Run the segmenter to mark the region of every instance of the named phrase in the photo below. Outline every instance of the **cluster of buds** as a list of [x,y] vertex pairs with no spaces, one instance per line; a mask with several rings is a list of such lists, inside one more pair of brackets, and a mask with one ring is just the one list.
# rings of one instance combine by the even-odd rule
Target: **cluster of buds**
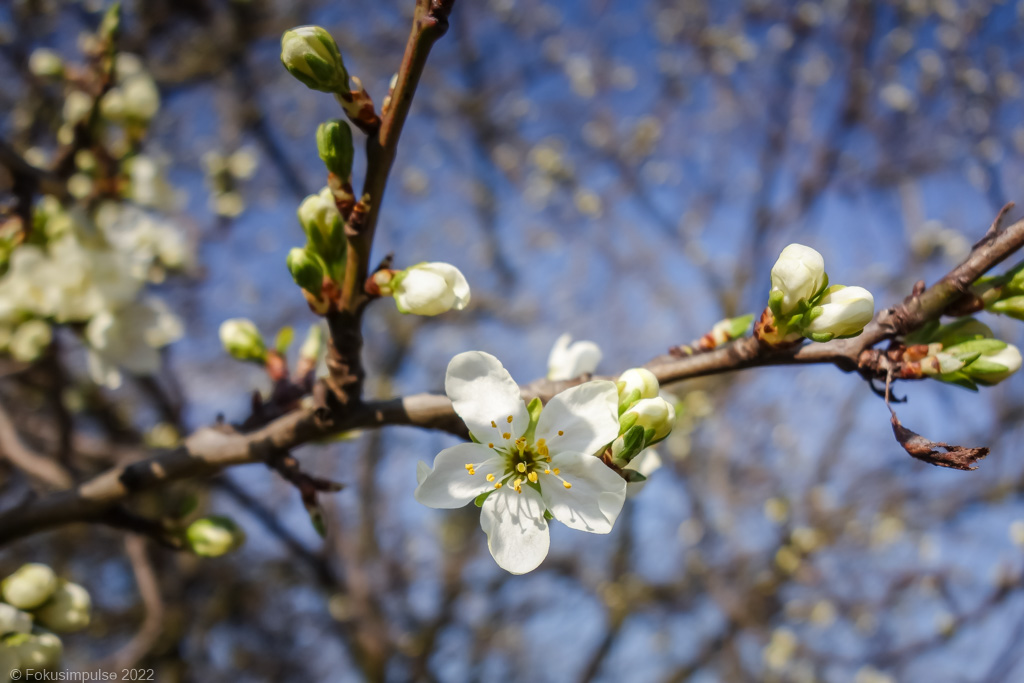
[[68,633],[78,631],[89,625],[91,612],[91,599],[87,590],[80,585],[62,580],[47,565],[29,562],[0,582],[0,595],[4,599],[0,604],[0,674],[16,679],[11,673],[30,669],[49,670],[59,667],[63,646],[56,633]]
[[[616,467],[625,468],[647,448],[666,438],[671,431],[676,417],[675,407],[659,395],[660,385],[655,375],[645,368],[632,368],[622,373],[617,383],[619,402],[619,435],[611,444],[611,460]],[[634,469],[622,469],[630,481],[643,481],[645,475]]]
[[978,385],[991,386],[997,384],[1020,369],[1023,357],[1017,347],[995,338],[990,328],[973,318],[966,317],[943,326],[935,322],[907,338],[908,346],[903,353],[904,369],[903,374],[919,377],[929,377],[977,391]]
[[798,244],[791,244],[784,249],[771,271],[771,287],[768,306],[755,328],[755,332],[760,340],[773,346],[795,343],[804,337],[820,343],[837,338],[857,337],[874,315],[874,302],[872,294],[860,286],[830,285],[823,258],[815,249]]
[[205,557],[218,557],[226,554],[240,547],[246,539],[244,531],[230,518],[221,516],[209,516],[198,519],[190,524],[185,532],[185,539],[190,550],[197,555]]
[[325,348],[323,332],[319,325],[311,325],[299,352],[294,374],[290,376],[286,356],[294,338],[294,329],[287,325],[279,331],[272,347],[268,347],[253,321],[242,318],[225,320],[220,326],[219,335],[225,351],[237,360],[254,363],[263,366],[274,385],[275,394],[273,398],[288,402],[294,399],[295,389],[311,386],[315,372]]
[[393,297],[400,313],[428,316],[433,316],[452,310],[462,310],[470,302],[470,289],[466,280],[460,270],[451,264],[440,262],[425,262],[410,267],[404,270],[381,269],[373,274],[367,284],[367,289],[372,295]]
[[369,131],[379,126],[380,120],[376,113],[371,99],[358,78],[351,77],[355,89],[349,87],[350,78],[336,41],[327,30],[319,26],[301,26],[286,31],[282,36],[280,57],[283,65],[293,76],[309,88],[334,95],[350,119],[364,131]]
[[1024,320],[1024,263],[1020,263],[1008,272],[1000,275],[981,278],[975,282],[971,289],[976,298],[977,306],[970,310],[975,310],[982,307],[991,312],[1008,316],[1020,320]]

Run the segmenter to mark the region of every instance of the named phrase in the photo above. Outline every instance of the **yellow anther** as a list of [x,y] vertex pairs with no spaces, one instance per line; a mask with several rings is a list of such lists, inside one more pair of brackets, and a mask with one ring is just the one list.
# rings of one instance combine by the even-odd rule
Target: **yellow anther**
[[542,447],[546,445],[546,440],[543,438],[541,438],[537,440],[536,445],[538,447]]
[[474,466],[472,463],[468,463],[464,465],[464,468],[467,470],[471,470],[475,467]]
[[557,467],[553,469],[553,474],[555,475],[559,475],[560,473],[560,468],[557,468]]
[[506,420],[507,422],[507,423],[511,424],[513,421],[513,416],[509,415]]
[[494,487],[495,489],[499,489],[502,488],[503,484],[503,483],[499,481],[500,482],[495,483]]
[[492,420],[491,423],[492,428],[497,428],[497,426],[496,422]]
[[549,450],[546,444],[543,443],[543,440],[542,440],[536,444],[535,449],[538,455],[545,457],[549,455]]
[[511,438],[511,434],[507,432],[506,432],[502,434],[502,438],[506,440],[508,440]]
[[494,448],[494,443],[492,442],[490,443],[488,443],[488,448]]
[[521,462],[517,464],[516,469],[521,473],[527,472],[526,471],[526,467],[525,463]]
[[538,475],[535,471],[531,471],[527,476],[527,477],[530,482],[537,483],[538,479]]
[[469,475],[475,475],[475,469],[473,468],[469,468],[467,471]]
[[486,480],[489,482],[493,482],[495,479],[495,475],[492,473],[490,473],[486,475]]
[[564,435],[564,431],[560,430],[558,432],[558,436],[562,436]]
[[567,481],[563,481],[563,485],[565,489],[569,489],[572,487],[571,483]]
[[551,470],[549,469],[545,469],[544,472],[546,474],[551,474]]

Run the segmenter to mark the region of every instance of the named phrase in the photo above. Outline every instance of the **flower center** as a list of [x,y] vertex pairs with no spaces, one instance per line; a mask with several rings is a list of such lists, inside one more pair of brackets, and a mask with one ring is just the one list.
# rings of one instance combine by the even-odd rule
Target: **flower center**
[[[505,465],[503,474],[499,478],[493,473],[486,474],[486,481],[494,483],[494,489],[500,489],[507,483],[518,493],[522,493],[522,487],[525,483],[540,485],[541,477],[545,475],[558,480],[565,489],[570,489],[573,485],[562,476],[559,467],[551,468],[551,458],[549,446],[545,439],[541,438],[532,443],[522,436],[512,440],[511,427],[514,417],[510,415],[500,424],[496,421],[491,421],[491,427],[495,430],[496,439],[485,444],[504,458]],[[479,463],[465,463],[467,475],[474,476]],[[564,436],[564,430],[558,430],[557,436]]]

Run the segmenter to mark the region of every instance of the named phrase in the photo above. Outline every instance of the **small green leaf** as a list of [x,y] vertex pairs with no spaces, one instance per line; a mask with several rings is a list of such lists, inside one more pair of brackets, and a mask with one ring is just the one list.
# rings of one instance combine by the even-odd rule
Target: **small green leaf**
[[290,326],[285,326],[279,330],[276,336],[274,345],[277,352],[283,356],[286,355],[287,351],[294,339],[294,328]]
[[496,489],[492,488],[480,494],[474,499],[474,503],[477,507],[481,507],[488,496],[492,494]]

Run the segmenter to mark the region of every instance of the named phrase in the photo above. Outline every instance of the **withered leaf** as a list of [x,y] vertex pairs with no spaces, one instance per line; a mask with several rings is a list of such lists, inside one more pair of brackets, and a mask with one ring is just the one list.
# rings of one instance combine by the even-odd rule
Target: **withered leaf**
[[[894,434],[897,440],[912,457],[936,466],[945,467],[961,470],[972,470],[977,469],[975,463],[988,455],[989,451],[988,447],[972,448],[932,441],[903,426],[893,411],[891,419]],[[945,452],[938,450],[942,448]]]

